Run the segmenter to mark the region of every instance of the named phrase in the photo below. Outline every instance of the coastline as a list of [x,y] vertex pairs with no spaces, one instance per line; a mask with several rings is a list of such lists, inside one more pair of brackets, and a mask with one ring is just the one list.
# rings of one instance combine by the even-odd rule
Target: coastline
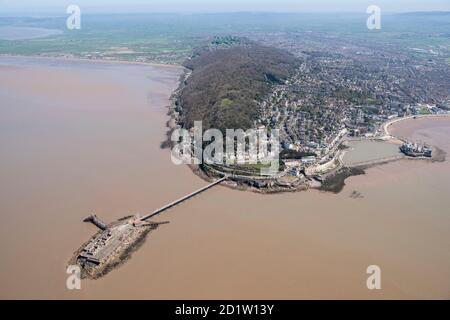
[[[333,149],[335,153],[331,160],[325,163],[320,164],[311,170],[309,174],[305,174],[302,178],[294,179],[293,183],[288,183],[280,179],[287,174],[287,169],[276,177],[269,177],[237,176],[233,174],[222,185],[235,190],[248,191],[265,194],[305,191],[311,188],[326,192],[338,193],[342,191],[345,185],[345,180],[352,176],[365,174],[365,170],[380,165],[404,159],[413,160],[422,160],[441,161],[445,160],[445,153],[441,152],[439,148],[433,147],[438,154],[437,158],[430,159],[401,157],[373,159],[364,164],[356,165],[345,165],[343,161],[343,157],[348,150],[338,146],[346,145],[352,139],[344,135]],[[168,110],[169,120],[165,123],[168,129],[166,133],[166,139],[161,144],[161,148],[169,148],[174,145],[170,138],[173,131],[178,125],[179,121],[179,114],[176,110],[179,94],[183,88],[186,81],[190,75],[189,69],[184,68],[184,72],[180,77],[177,89],[172,93]],[[448,117],[450,114],[432,114],[430,115],[424,115],[410,116],[388,120],[380,124],[380,128],[383,128],[382,135],[378,133],[373,137],[364,137],[360,139],[363,141],[381,141],[381,142],[398,144],[404,141],[400,138],[396,137],[389,133],[388,128],[392,125],[400,121],[419,118],[436,117]],[[192,164],[188,166],[194,174],[207,182],[211,182],[216,178],[226,175],[226,172],[218,171],[213,168],[204,168],[200,165]]]
[[[64,269],[73,251],[93,235],[92,226],[80,222],[88,212],[96,212],[108,221],[114,221],[126,214],[146,211],[202,185],[203,181],[199,179],[188,169],[173,166],[166,150],[157,150],[165,132],[166,108],[170,102],[166,99],[153,114],[158,117],[149,123],[146,119],[149,113],[140,113],[129,119],[127,128],[140,127],[139,131],[129,131],[129,140],[121,140],[117,125],[103,127],[105,120],[91,112],[80,112],[88,118],[96,117],[86,129],[86,121],[74,123],[83,130],[66,135],[57,127],[39,140],[35,140],[35,131],[30,132],[28,154],[5,153],[6,159],[30,178],[25,181],[19,171],[5,170],[3,178],[10,191],[4,194],[5,221],[2,225],[4,266],[2,293],[8,298],[107,299],[130,298],[137,299],[204,298],[206,294],[215,298],[235,297],[238,291],[238,298],[276,298],[280,299],[317,297],[333,299],[374,297],[365,287],[365,267],[375,261],[388,271],[383,279],[382,298],[440,298],[448,296],[448,263],[447,246],[435,245],[448,243],[448,221],[446,213],[449,203],[446,193],[449,177],[448,162],[431,166],[424,163],[404,161],[367,171],[367,175],[351,177],[341,193],[311,191],[299,193],[285,192],[275,195],[261,195],[254,192],[239,192],[220,186],[203,195],[173,209],[168,214],[170,225],[146,238],[145,246],[133,254],[131,260],[99,280],[83,282],[83,290],[65,290],[66,273]],[[122,90],[123,106],[117,117],[122,119],[134,111],[128,107],[131,92]],[[54,150],[42,164],[34,162],[36,153],[32,145],[42,146],[47,153]],[[18,266],[34,265],[37,254],[42,258],[31,272],[18,273]],[[113,90],[105,105],[113,105],[122,99]],[[8,139],[7,149],[11,150],[22,139]],[[89,127],[102,129],[101,140],[89,131]],[[139,95],[135,101],[142,102],[141,111],[149,109]],[[77,119],[71,111],[64,125]],[[123,152],[111,153],[105,148],[108,144],[114,151],[124,147]],[[334,261],[333,272],[324,261]],[[66,70],[68,78],[54,81],[62,83],[73,75]],[[65,118],[57,117],[51,121],[60,123]],[[355,189],[361,198],[350,197]],[[35,77],[34,83],[38,83],[46,77]],[[80,101],[89,92],[80,91]],[[137,148],[133,147],[133,141],[140,137]],[[115,113],[113,109],[105,109],[104,114]],[[76,142],[79,148],[71,148],[70,142]],[[21,181],[31,186],[23,190]],[[47,144],[54,137],[58,144]],[[34,118],[29,120],[35,126],[39,124]],[[10,73],[3,73],[5,83]],[[156,127],[153,131],[145,130],[151,126]],[[423,120],[432,126],[431,120]],[[78,139],[81,134],[87,139]],[[174,77],[172,89],[176,86]]]
[[[266,194],[303,191],[307,190],[311,188],[323,191],[329,191],[337,193],[341,191],[345,184],[345,179],[354,175],[364,174],[364,170],[373,167],[387,163],[404,159],[404,158],[386,160],[382,158],[379,162],[375,159],[369,164],[360,165],[356,166],[352,165],[345,165],[342,160],[345,154],[349,150],[338,150],[331,160],[323,164],[319,164],[318,167],[326,168],[323,170],[315,170],[315,174],[309,174],[304,181],[298,180],[291,184],[278,181],[277,178],[270,177],[265,179],[261,177],[246,176],[233,178],[222,184],[234,190],[249,191]],[[173,131],[178,125],[179,121],[179,113],[175,110],[179,94],[191,73],[189,69],[179,64],[167,64],[147,62],[131,61],[115,59],[93,59],[70,56],[14,55],[16,54],[2,54],[0,57],[15,58],[26,58],[48,60],[83,62],[94,63],[117,64],[151,66],[173,68],[182,68],[183,72],[178,80],[178,86],[171,94],[167,114],[169,118],[166,122],[166,139],[162,141],[160,147],[163,149],[172,147],[173,144],[170,138]],[[364,137],[359,140],[375,140],[397,144],[401,143],[403,139],[393,136],[388,129],[392,125],[401,121],[422,118],[448,117],[450,114],[428,114],[426,115],[418,115],[392,119],[380,124],[380,128],[382,128],[382,136],[378,135],[371,137]],[[210,182],[224,174],[203,169],[200,165],[188,165],[191,171],[206,182]],[[341,145],[353,140],[348,137],[344,137],[337,145]],[[263,183],[255,182],[255,178]],[[335,186],[330,189],[329,184]],[[287,175],[284,171],[281,176]],[[421,158],[411,160],[424,160]],[[440,158],[444,153],[439,153]]]
[[[348,150],[339,148],[331,160],[324,164],[320,165],[326,167],[331,163],[331,168],[323,172],[308,175],[304,177],[306,179],[299,179],[290,184],[279,181],[278,177],[274,178],[236,176],[231,177],[222,184],[232,190],[249,191],[264,194],[270,194],[290,192],[306,191],[309,189],[314,189],[325,192],[340,193],[344,188],[346,179],[353,176],[364,175],[367,169],[385,164],[402,160],[423,160],[433,162],[444,162],[447,154],[437,147],[433,145],[434,155],[431,159],[422,157],[410,158],[406,156],[399,156],[377,159],[372,159],[365,162],[352,165],[348,165],[344,164],[343,159]],[[384,136],[365,137],[360,139],[362,141],[377,141],[396,144],[403,143],[402,139],[391,134],[387,129],[392,125],[401,121],[422,118],[430,118],[449,117],[450,114],[432,114],[426,115],[409,116],[389,120],[379,125],[383,130]],[[170,139],[171,132],[178,126],[178,119],[175,115],[175,103],[182,88],[184,82],[189,76],[189,72],[184,72],[180,79],[178,88],[173,92],[168,114],[170,117],[166,124],[169,129],[167,132],[167,140],[161,144],[161,148],[167,148],[173,145]],[[205,170],[199,165],[188,165],[192,172],[207,182],[211,182],[215,178],[223,176],[226,173],[209,169]],[[344,145],[353,140],[348,137],[344,137],[337,146]],[[287,175],[284,171],[281,176]]]
[[400,138],[394,136],[389,132],[388,128],[394,124],[405,120],[411,120],[425,118],[433,118],[446,117],[450,117],[450,113],[446,113],[448,114],[437,114],[419,115],[415,115],[398,118],[392,119],[382,124],[383,129],[383,133],[387,136],[387,139],[394,138],[398,139]]
[[48,60],[68,61],[79,62],[86,62],[112,64],[140,65],[145,66],[165,67],[170,68],[185,68],[181,65],[175,64],[168,64],[148,62],[131,61],[116,59],[94,59],[84,58],[72,56],[54,56],[32,55],[5,54],[0,54],[0,58],[6,57],[7,58],[26,58]]
[[[338,193],[344,189],[346,179],[350,177],[365,174],[367,169],[402,160],[416,161],[441,162],[445,161],[446,157],[446,153],[441,149],[436,146],[433,146],[433,158],[428,158],[420,157],[414,158],[403,156],[370,160],[365,163],[362,163],[354,165],[345,165],[341,162],[340,166],[325,174],[326,176],[322,185],[318,190]],[[366,138],[360,139],[360,141],[377,141],[395,144],[401,144],[403,139],[394,135],[388,131],[388,128],[395,124],[405,120],[412,120],[422,118],[438,118],[442,117],[446,118],[450,117],[450,114],[431,114],[429,115],[424,115],[410,116],[388,120],[379,126],[383,128],[384,135],[380,137]],[[343,150],[340,159],[342,159],[347,150]],[[352,141],[348,139],[344,141]]]
[[[315,175],[311,175],[305,180],[297,180],[292,183],[279,182],[276,178],[257,179],[261,182],[255,182],[252,176],[231,178],[230,181],[226,181],[223,185],[234,190],[249,191],[265,194],[305,191],[309,189],[317,189],[322,191],[338,193],[344,189],[346,178],[356,175],[364,174],[366,169],[402,159],[374,161],[368,165],[350,166],[346,165],[342,162],[342,158],[348,150],[339,150],[331,160],[327,163],[336,162],[330,169],[318,175],[318,180]],[[120,60],[100,59],[91,59],[75,57],[50,56],[30,55],[21,55],[1,54],[0,58],[4,57],[9,58],[26,58],[48,61],[48,60],[59,61],[111,64],[117,64],[151,66],[173,68],[182,68],[183,72],[179,78],[177,88],[171,93],[170,102],[167,114],[169,118],[166,123],[167,131],[165,140],[161,142],[161,148],[168,148],[172,146],[172,142],[170,139],[171,132],[178,126],[179,117],[175,109],[178,96],[183,87],[184,83],[190,76],[190,70],[181,65]],[[388,120],[380,125],[383,135],[370,138],[363,138],[360,140],[379,140],[388,143],[400,143],[402,139],[394,136],[389,132],[389,128],[394,124],[402,121],[423,118],[430,118],[449,117],[450,114],[430,114],[422,115],[410,116]],[[200,165],[188,165],[192,173],[209,183],[221,174],[203,170]],[[442,161],[446,155],[438,151],[440,159],[431,159],[431,161]],[[345,143],[352,140],[347,137],[342,140],[340,144]],[[414,160],[424,160],[420,158]]]

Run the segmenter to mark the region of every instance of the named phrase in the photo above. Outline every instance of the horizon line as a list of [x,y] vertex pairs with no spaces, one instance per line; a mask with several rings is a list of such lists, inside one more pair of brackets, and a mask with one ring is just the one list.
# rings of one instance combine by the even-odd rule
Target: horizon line
[[[258,10],[254,11],[244,10],[239,11],[191,11],[193,12],[185,11],[147,11],[143,12],[133,11],[116,12],[118,11],[90,12],[85,12],[84,15],[123,15],[127,14],[134,15],[157,14],[186,15],[208,15],[231,14],[281,14],[279,15],[288,14],[357,14],[366,15],[365,11],[321,11],[280,11]],[[8,11],[0,13],[1,16],[30,17],[42,17],[43,15],[54,16],[52,17],[59,16],[64,17],[68,15],[65,13],[59,13],[54,10],[51,11],[33,12]],[[423,13],[427,14],[436,13],[446,13],[450,14],[450,10],[418,10],[414,11],[382,11],[386,14],[412,14]],[[91,9],[99,7],[87,7]]]

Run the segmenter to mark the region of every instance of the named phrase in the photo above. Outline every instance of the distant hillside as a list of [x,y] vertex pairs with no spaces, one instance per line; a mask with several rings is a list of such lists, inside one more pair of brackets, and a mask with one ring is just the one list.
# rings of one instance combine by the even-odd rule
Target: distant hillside
[[291,76],[299,62],[292,54],[278,49],[264,46],[242,39],[228,37],[220,39],[216,39],[208,45],[196,51],[192,59],[185,62],[185,66],[193,71],[180,95],[179,102],[182,107],[181,118],[181,124],[187,128],[193,127],[193,121],[202,120],[205,129],[213,127],[222,130],[228,128],[238,128],[247,129],[253,127],[254,122],[257,118],[256,102],[270,92],[273,85],[283,82]]

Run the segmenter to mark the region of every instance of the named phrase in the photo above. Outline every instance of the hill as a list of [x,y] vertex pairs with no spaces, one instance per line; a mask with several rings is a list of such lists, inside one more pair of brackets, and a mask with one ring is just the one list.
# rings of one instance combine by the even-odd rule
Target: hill
[[185,87],[181,90],[178,103],[181,108],[180,124],[187,128],[193,127],[193,121],[202,120],[204,129],[212,128],[225,129],[247,129],[253,127],[258,115],[257,110],[257,102],[271,91],[272,86],[283,82],[289,78],[299,62],[297,58],[285,51],[278,49],[261,45],[244,39],[229,37],[217,39],[196,51],[191,59],[187,60],[183,65],[192,71],[190,77],[186,80]]

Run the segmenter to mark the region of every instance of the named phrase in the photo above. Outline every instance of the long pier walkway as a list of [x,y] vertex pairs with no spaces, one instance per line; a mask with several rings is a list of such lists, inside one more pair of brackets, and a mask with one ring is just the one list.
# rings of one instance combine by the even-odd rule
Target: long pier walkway
[[183,202],[205,191],[222,182],[227,179],[227,177],[223,177],[210,184],[195,191],[189,194],[170,203],[156,210],[150,214],[146,215],[141,218],[142,221],[149,219],[161,213],[166,210]]
[[353,163],[345,166],[349,167],[355,167],[372,165],[379,164],[396,161],[396,160],[405,159],[405,156],[403,155],[396,155],[398,156],[394,156],[388,157],[375,159],[361,162]]

